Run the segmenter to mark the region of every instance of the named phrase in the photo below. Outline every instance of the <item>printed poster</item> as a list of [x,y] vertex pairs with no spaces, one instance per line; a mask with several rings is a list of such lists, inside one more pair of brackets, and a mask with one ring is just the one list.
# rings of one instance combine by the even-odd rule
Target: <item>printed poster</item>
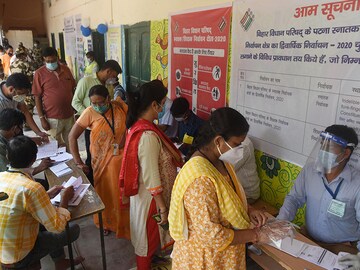
[[169,26],[171,45],[170,50],[171,54],[170,65],[170,90],[172,99],[181,96],[187,98],[191,106],[192,111],[199,116],[205,119],[209,117],[211,111],[217,108],[226,106],[227,78],[229,47],[229,42],[231,22],[231,15],[232,9],[231,4],[227,4],[221,6],[179,13],[170,15],[170,22]]
[[66,61],[69,68],[72,72],[75,78],[76,70],[75,59],[77,54],[76,47],[76,30],[74,18],[73,16],[69,16],[64,18],[64,33],[65,47]]
[[156,79],[161,80],[166,88],[168,85],[168,18],[163,20],[155,21],[151,21],[150,28],[150,33],[151,61],[150,59],[151,65],[151,80]]
[[106,53],[107,59],[105,60],[111,60],[109,59],[116,60],[120,65],[121,63],[121,30],[120,26],[109,26],[107,34],[106,32],[106,37],[107,55]]
[[[351,126],[360,134],[360,0],[331,1],[327,0],[262,1],[258,0],[236,0],[233,7],[231,92],[230,97],[230,105],[240,111],[247,119],[250,125],[250,133],[257,149],[301,166],[304,165],[321,131],[333,124],[341,124]],[[351,164],[360,169],[360,151],[356,149],[351,158]]]

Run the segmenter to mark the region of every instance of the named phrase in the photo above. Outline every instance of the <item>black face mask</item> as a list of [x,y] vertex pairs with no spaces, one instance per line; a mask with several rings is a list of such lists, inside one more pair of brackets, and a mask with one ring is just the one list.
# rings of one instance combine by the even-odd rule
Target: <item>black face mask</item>
[[13,53],[8,53],[9,56],[13,56]]
[[16,133],[14,137],[25,135],[23,134],[23,130],[22,127],[18,126],[18,129],[21,130],[17,133]]

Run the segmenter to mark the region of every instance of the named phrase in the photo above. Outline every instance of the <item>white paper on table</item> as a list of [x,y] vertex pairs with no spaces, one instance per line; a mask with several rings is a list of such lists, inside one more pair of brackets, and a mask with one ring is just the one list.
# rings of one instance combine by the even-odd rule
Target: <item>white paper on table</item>
[[56,163],[67,161],[73,158],[72,155],[66,152],[62,152],[60,153],[59,153],[55,156],[51,157],[51,160],[53,160],[56,166]]
[[[69,180],[61,185],[65,188],[72,186],[74,187],[74,194],[73,198],[69,201],[69,206],[77,206],[81,201],[86,192],[90,185],[91,184],[82,184],[82,177],[80,176],[77,178],[72,176]],[[61,199],[61,197],[60,192],[58,195],[54,197],[51,201],[53,204],[58,203],[60,203]]]
[[49,168],[57,177],[60,177],[67,174],[72,172],[72,169],[64,162],[63,162],[56,164]]
[[299,257],[301,253],[305,248],[306,247],[306,243],[303,242],[296,239],[291,239],[291,237],[287,237],[287,238],[281,240],[280,248],[279,248],[275,245],[271,245],[295,257]]
[[38,147],[37,159],[42,159],[47,157],[51,157],[56,155],[58,151],[58,142],[55,140],[50,140],[49,143],[44,144]]
[[57,151],[57,154],[61,154],[66,152],[66,147],[59,147]]
[[321,247],[306,244],[307,246],[305,250],[303,251],[299,257],[305,260],[315,264],[319,266],[329,270],[333,270],[337,262],[337,255]]
[[178,150],[183,144],[184,143],[174,143],[174,144]]
[[337,263],[338,259],[337,255],[321,247],[308,244],[304,242],[288,237],[281,241],[280,249],[277,245],[272,244],[270,245],[292,256],[297,257],[324,268],[330,270],[341,270],[344,268],[339,267]]
[[75,206],[79,205],[86,192],[90,186],[90,184],[81,184],[75,191],[74,196],[69,202],[69,206]]

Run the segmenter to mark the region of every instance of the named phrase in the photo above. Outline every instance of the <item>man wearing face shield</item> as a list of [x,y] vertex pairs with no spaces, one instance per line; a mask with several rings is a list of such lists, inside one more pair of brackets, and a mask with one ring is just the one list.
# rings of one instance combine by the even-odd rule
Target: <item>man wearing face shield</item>
[[324,132],[321,132],[318,142],[317,142],[304,167],[298,176],[292,189],[286,197],[277,219],[293,220],[298,209],[306,203],[306,230],[302,231],[314,240],[321,246],[335,253],[342,251],[353,253],[357,253],[360,248],[360,172],[349,165],[348,162],[353,151],[358,143],[358,137],[354,129],[343,125],[333,125],[326,128]]
[[92,76],[96,74],[99,70],[99,66],[97,62],[95,60],[95,55],[93,51],[90,51],[86,53],[85,68],[84,73],[84,77]]

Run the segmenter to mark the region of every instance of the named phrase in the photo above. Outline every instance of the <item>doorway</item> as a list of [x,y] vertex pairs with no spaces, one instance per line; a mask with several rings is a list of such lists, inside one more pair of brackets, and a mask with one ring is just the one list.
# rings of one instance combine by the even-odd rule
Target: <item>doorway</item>
[[55,34],[53,33],[51,33],[51,46],[55,49],[56,49],[56,45]]
[[65,56],[64,41],[64,36],[62,32],[59,33],[59,38],[60,54],[60,59],[64,61],[65,61]]
[[93,31],[92,34],[92,39],[93,49],[95,56],[95,60],[98,64],[100,68],[102,67],[105,62],[105,50],[104,35],[97,32],[98,31]]
[[141,22],[134,25],[129,26],[125,27],[125,64],[126,81],[127,91],[138,91],[141,85],[145,83],[150,81],[150,22]]

